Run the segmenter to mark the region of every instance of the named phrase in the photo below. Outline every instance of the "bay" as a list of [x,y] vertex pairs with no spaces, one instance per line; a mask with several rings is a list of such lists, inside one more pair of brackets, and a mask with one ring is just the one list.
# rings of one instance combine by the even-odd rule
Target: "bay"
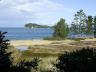
[[30,29],[24,28],[0,28],[0,31],[7,32],[9,33],[6,34],[6,38],[10,40],[29,40],[38,39],[42,39],[46,37],[51,37],[53,33],[53,29],[49,28],[34,28]]

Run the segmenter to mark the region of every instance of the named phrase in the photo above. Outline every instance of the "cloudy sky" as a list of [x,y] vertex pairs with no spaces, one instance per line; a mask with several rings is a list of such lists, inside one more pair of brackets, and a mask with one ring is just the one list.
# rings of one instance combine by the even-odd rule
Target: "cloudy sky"
[[87,15],[91,15],[95,16],[96,14],[96,10],[95,6],[96,4],[96,0],[0,0],[0,27],[22,27],[25,25],[23,24],[30,23],[36,23],[49,25],[53,25],[61,18],[65,18],[67,23],[71,24],[70,23],[72,22],[73,16],[78,10],[83,9],[84,11]]

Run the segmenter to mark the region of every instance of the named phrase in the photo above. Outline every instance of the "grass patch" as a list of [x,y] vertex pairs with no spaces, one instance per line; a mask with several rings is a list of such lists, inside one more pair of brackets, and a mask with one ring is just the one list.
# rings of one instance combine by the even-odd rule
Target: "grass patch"
[[60,55],[59,53],[33,53],[29,51],[26,51],[22,52],[22,54],[23,56],[21,57],[25,56],[26,57],[52,57],[50,56],[55,57],[56,57]]
[[69,39],[71,40],[80,41],[81,40],[85,40],[87,38],[75,38],[73,39]]
[[47,37],[43,38],[43,40],[65,40],[66,38],[54,37]]

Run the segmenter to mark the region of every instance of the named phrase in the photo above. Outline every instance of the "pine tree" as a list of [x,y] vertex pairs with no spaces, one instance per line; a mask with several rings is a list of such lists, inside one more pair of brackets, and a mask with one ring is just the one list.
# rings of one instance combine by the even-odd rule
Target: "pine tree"
[[96,15],[94,18],[94,36],[96,39]]
[[72,21],[70,29],[72,31],[70,32],[77,33],[78,35],[79,31],[79,27],[78,29],[79,26],[73,22]]
[[87,30],[86,34],[92,34],[93,33],[92,30],[93,19],[92,16],[88,16],[87,23]]
[[86,31],[86,27],[85,29],[86,23],[86,21],[87,17],[85,13],[84,13],[82,9],[78,11],[74,16],[74,21],[75,25],[79,26],[77,28],[78,33],[85,33]]

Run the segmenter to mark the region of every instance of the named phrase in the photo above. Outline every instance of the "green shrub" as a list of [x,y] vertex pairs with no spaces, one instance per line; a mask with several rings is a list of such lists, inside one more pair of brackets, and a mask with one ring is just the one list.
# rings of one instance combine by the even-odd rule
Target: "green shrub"
[[23,57],[48,57],[52,56],[57,57],[59,54],[58,53],[54,54],[50,53],[34,53],[27,51],[25,51],[22,53]]
[[84,49],[83,47],[83,49],[72,52],[67,52],[59,57],[58,59],[59,61],[55,66],[57,67],[58,71],[63,72],[96,72],[96,49],[90,48]]
[[31,72],[35,71],[36,72],[38,69],[38,64],[40,61],[40,59],[36,58],[34,58],[34,59],[30,61],[26,61],[24,60],[15,65],[12,66],[10,72]]
[[76,39],[72,39],[76,41],[85,40],[85,38],[74,38]]
[[7,41],[10,41],[5,38],[5,34],[8,32],[1,32],[0,30],[0,71],[3,72],[10,72],[9,69],[10,71],[10,67],[12,64],[11,59],[10,61],[11,52],[7,52],[7,49],[9,49],[8,45],[9,47],[9,42]]
[[42,39],[46,40],[54,40],[54,38],[52,37],[46,37]]
[[44,40],[65,40],[65,38],[55,37],[45,37]]

